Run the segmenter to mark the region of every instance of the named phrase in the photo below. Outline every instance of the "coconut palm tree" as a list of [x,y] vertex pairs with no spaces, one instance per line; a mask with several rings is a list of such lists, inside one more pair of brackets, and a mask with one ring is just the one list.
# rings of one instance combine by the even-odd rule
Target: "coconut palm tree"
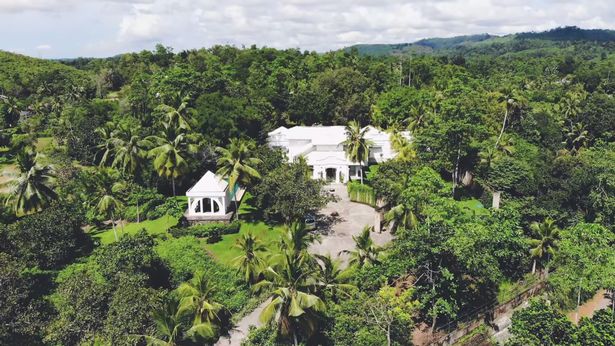
[[232,260],[233,264],[238,268],[238,273],[242,274],[246,282],[250,284],[255,283],[258,277],[264,268],[264,262],[261,257],[260,253],[267,251],[267,247],[263,245],[261,241],[254,235],[250,232],[247,232],[236,240],[234,247],[241,250],[241,254]]
[[247,186],[256,179],[261,177],[259,173],[254,167],[262,161],[252,156],[255,146],[253,142],[241,139],[233,138],[230,142],[228,148],[217,147],[216,150],[220,155],[217,161],[217,174],[228,179],[229,188],[233,191],[233,198],[235,205],[235,217],[238,218],[238,208],[236,195],[236,191],[239,185]]
[[411,142],[404,136],[402,132],[394,128],[393,128],[391,132],[390,137],[391,145],[397,154],[396,159],[403,161],[412,161],[416,159],[416,153],[412,146]]
[[171,180],[172,186],[173,196],[176,196],[175,179],[183,175],[188,168],[188,164],[186,160],[189,154],[196,151],[195,145],[191,143],[190,137],[182,130],[169,126],[163,126],[163,129],[158,136],[151,136],[146,139],[154,147],[148,153],[149,157],[154,158],[153,164],[155,169],[159,176],[164,177]]
[[148,335],[141,335],[139,336],[145,338],[148,346],[177,346],[181,339],[181,317],[178,313],[178,306],[179,302],[175,299],[170,299],[164,302],[163,302],[161,307],[153,311],[153,319],[155,323],[158,334],[162,337],[160,338]]
[[373,143],[372,141],[365,138],[368,128],[361,129],[360,124],[356,121],[350,121],[345,129],[346,136],[346,140],[342,143],[348,159],[353,162],[359,163],[361,175],[360,174],[361,183],[363,183],[363,165],[368,162],[369,154],[369,150]]
[[497,149],[500,141],[503,135],[509,119],[509,117],[515,114],[521,113],[527,102],[523,95],[516,89],[511,89],[502,91],[498,99],[499,102],[504,105],[505,111],[502,126],[494,146]]
[[585,127],[582,123],[578,122],[571,125],[565,132],[565,139],[563,143],[569,151],[573,154],[577,153],[579,149],[585,145],[588,139],[588,132]]
[[539,261],[545,260],[545,274],[548,275],[548,264],[550,257],[554,255],[557,248],[557,243],[560,237],[559,233],[560,231],[552,218],[546,218],[543,223],[534,222],[530,225],[530,229],[534,232],[535,238],[530,240],[530,247],[531,245],[530,254],[533,259],[532,274],[535,274],[537,263]]
[[155,110],[161,113],[165,116],[164,122],[171,126],[178,128],[185,129],[189,129],[191,128],[190,124],[192,120],[191,119],[188,111],[188,107],[186,102],[182,102],[177,108],[167,105],[163,104],[158,106]]
[[285,232],[283,236],[280,240],[279,247],[284,250],[290,251],[294,254],[298,256],[305,253],[311,244],[315,242],[320,242],[321,238],[320,235],[311,232],[306,226],[304,222],[296,221],[285,227]]
[[177,289],[180,299],[179,303],[178,314],[182,316],[188,313],[193,315],[192,327],[185,333],[189,336],[197,336],[207,338],[214,337],[217,333],[220,323],[222,322],[220,314],[224,308],[221,304],[213,301],[213,295],[215,291],[215,287],[210,282],[204,272],[196,272],[190,281],[182,283]]
[[282,255],[282,260],[276,265],[268,268],[266,272],[267,278],[253,286],[256,291],[268,289],[272,292],[268,303],[261,313],[260,318],[261,322],[267,324],[275,324],[281,336],[292,338],[294,345],[298,345],[298,339],[301,332],[310,336],[316,329],[318,313],[325,311],[325,304],[321,298],[312,293],[315,285],[313,277],[315,272],[311,269],[306,256],[297,256],[291,251],[285,251]]
[[114,155],[115,157],[111,165],[112,167],[116,168],[125,174],[134,174],[138,171],[142,164],[146,155],[146,148],[149,143],[138,135],[139,129],[137,128],[126,126],[122,126],[113,134],[116,138],[114,145]]
[[343,253],[349,254],[350,256],[349,264],[361,268],[365,263],[369,263],[373,264],[378,263],[378,255],[379,249],[374,245],[373,241],[370,236],[370,234],[373,230],[373,226],[365,226],[362,231],[358,236],[353,236],[353,240],[355,241],[355,250],[345,250],[340,252],[340,254]]
[[315,255],[318,262],[317,283],[318,288],[322,291],[330,292],[332,298],[336,299],[338,293],[345,292],[357,287],[349,283],[351,277],[345,275],[341,267],[341,261],[332,259],[330,255]]
[[41,166],[37,164],[38,156],[33,152],[22,149],[17,155],[16,159],[18,167],[21,173],[17,179],[11,183],[10,191],[6,201],[6,205],[11,205],[16,214],[21,213],[26,214],[42,210],[46,206],[57,196],[53,189],[55,178],[55,174],[53,169],[50,165]]
[[96,127],[95,132],[100,136],[100,144],[96,145],[97,151],[94,160],[96,161],[98,158],[99,166],[106,166],[112,162],[112,158],[115,150],[116,140],[113,135],[112,131],[109,126],[111,126],[109,123],[108,126],[97,128]]
[[120,210],[122,206],[121,202],[119,201],[113,196],[112,192],[108,191],[101,197],[97,204],[97,208],[98,212],[104,215],[111,220],[115,241],[119,240],[117,232],[115,219],[116,211]]
[[415,229],[418,224],[418,220],[414,212],[414,208],[410,205],[406,203],[400,203],[384,214],[384,219],[387,224],[394,222],[396,227],[402,227],[406,229]]

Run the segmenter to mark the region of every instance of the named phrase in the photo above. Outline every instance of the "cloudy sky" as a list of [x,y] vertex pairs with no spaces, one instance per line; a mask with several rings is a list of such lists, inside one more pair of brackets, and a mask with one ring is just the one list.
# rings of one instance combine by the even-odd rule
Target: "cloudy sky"
[[358,43],[388,43],[409,42],[428,37],[448,37],[457,35],[483,33],[504,34],[522,31],[542,30],[565,25],[575,25],[587,28],[615,28],[615,7],[611,0],[330,0],[288,0],[284,1],[264,0],[0,0],[0,49],[41,57],[111,56],[121,52],[152,49],[157,42],[172,47],[177,51],[190,48],[208,47],[214,44],[251,45],[326,51]]

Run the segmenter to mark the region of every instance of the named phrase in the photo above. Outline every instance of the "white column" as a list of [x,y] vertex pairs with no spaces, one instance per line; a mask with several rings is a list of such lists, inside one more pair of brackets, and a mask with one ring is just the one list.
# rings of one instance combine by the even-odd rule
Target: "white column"
[[192,198],[188,197],[188,215],[191,215],[192,213],[192,204],[191,199]]

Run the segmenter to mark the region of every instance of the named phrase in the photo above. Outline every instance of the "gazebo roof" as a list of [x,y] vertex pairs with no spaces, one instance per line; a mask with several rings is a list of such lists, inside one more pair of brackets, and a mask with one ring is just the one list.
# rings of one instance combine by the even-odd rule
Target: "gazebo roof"
[[220,194],[225,192],[228,187],[228,182],[227,182],[219,176],[215,175],[212,171],[207,171],[199,180],[199,181],[186,192],[186,196],[191,197],[202,197],[213,194]]

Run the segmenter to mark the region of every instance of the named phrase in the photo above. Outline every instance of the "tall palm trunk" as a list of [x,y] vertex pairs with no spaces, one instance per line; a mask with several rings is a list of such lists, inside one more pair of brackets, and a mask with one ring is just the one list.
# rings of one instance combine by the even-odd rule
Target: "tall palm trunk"
[[111,218],[112,226],[114,234],[115,239],[116,243],[118,240],[118,236],[115,224],[114,214],[112,210],[111,214]]
[[454,199],[455,195],[455,192],[457,184],[459,172],[460,152],[460,147],[458,147],[457,153],[456,162],[453,174],[452,175],[453,184],[452,189],[452,196]]
[[507,120],[508,114],[508,107],[506,107],[505,115],[504,118],[501,130],[495,144],[495,148],[497,151],[498,145],[504,132]]
[[297,336],[295,331],[293,331],[293,342],[295,346],[298,346],[298,341]]
[[535,274],[536,269],[537,261],[535,258],[533,261],[532,272],[532,274]]
[[174,198],[176,196],[175,181],[174,177],[172,177],[172,190]]

